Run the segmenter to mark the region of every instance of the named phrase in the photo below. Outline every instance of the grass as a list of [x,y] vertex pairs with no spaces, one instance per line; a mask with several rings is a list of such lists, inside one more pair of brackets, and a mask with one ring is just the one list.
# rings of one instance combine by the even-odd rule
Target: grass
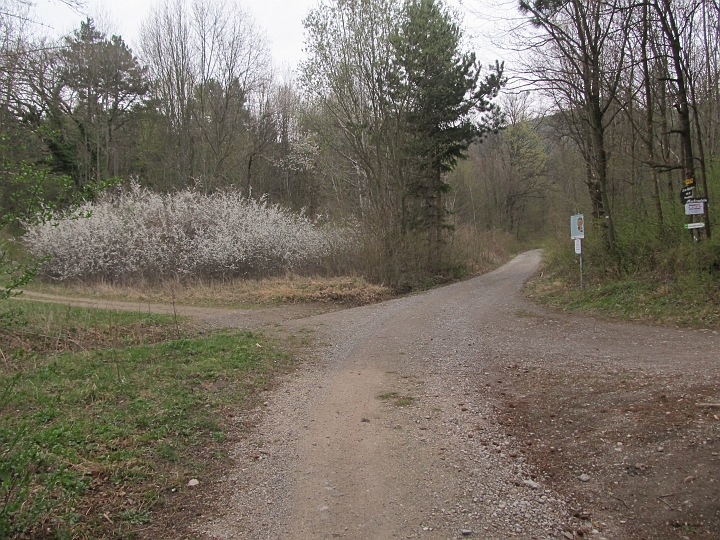
[[[169,317],[12,302],[10,308],[24,310],[24,318],[6,316],[4,350],[0,370],[0,538],[102,538],[131,537],[153,522],[159,512],[171,511],[177,495],[187,491],[190,477],[208,483],[220,466],[228,464],[223,444],[230,434],[228,419],[271,383],[273,374],[289,365],[288,357],[257,334],[246,332],[198,334]],[[63,346],[69,334],[78,346]],[[7,339],[22,329],[23,339]]]
[[590,283],[581,289],[576,283],[572,283],[565,279],[548,275],[544,277],[537,277],[527,284],[526,295],[537,302],[558,309],[570,311],[580,311],[625,320],[708,327],[715,328],[720,326],[720,288],[716,283],[708,282],[702,283],[691,278],[683,279],[670,283],[659,280],[650,275],[637,275],[623,279],[601,283]]
[[82,351],[114,346],[141,345],[189,335],[190,326],[187,320],[170,316],[108,310],[81,308],[15,299],[4,303],[0,310],[0,358],[7,360],[7,355],[45,354],[71,350]]
[[284,277],[270,278],[260,280],[242,279],[184,282],[168,281],[158,284],[119,285],[104,283],[85,284],[81,283],[57,284],[35,281],[28,290],[65,296],[86,297],[142,303],[173,303],[203,307],[250,308],[254,307],[301,303],[334,303],[352,306],[374,303],[391,298],[392,292],[388,287],[370,284],[362,278],[352,277],[325,278],[317,277],[313,278],[288,275]]
[[396,392],[386,392],[378,395],[378,399],[385,401],[386,400],[392,400],[394,405],[400,407],[409,405],[413,403],[414,398],[410,396],[401,396]]

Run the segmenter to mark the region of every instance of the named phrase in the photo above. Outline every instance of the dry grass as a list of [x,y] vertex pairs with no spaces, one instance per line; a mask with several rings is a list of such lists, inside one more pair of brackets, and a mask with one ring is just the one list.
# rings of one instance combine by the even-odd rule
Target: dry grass
[[[139,303],[175,303],[189,306],[240,309],[304,303],[336,304],[350,307],[381,302],[403,292],[422,290],[444,283],[489,272],[511,259],[513,255],[529,247],[517,243],[511,235],[499,232],[477,232],[468,227],[458,227],[449,246],[450,270],[439,282],[434,275],[427,279],[413,275],[412,268],[406,268],[401,275],[403,280],[409,280],[409,286],[394,288],[388,285],[377,285],[361,277],[353,276],[327,277],[308,277],[289,273],[284,276],[255,279],[244,278],[179,280],[167,279],[160,281],[137,281],[131,284],[119,284],[108,281],[79,281],[60,283],[38,280],[31,283],[27,290],[57,295]],[[367,268],[379,268],[382,262],[369,259],[365,261]],[[375,276],[379,281],[383,276]]]
[[206,307],[246,308],[250,307],[300,303],[332,303],[353,306],[369,304],[385,300],[392,296],[392,290],[385,286],[370,284],[361,278],[351,277],[323,278],[319,277],[312,278],[290,275],[282,277],[253,280],[237,278],[225,281],[198,281],[192,282],[166,281],[156,284],[118,285],[103,282],[88,284],[82,283],[58,284],[35,282],[29,288],[33,291],[67,296],[136,302],[169,303],[175,302],[182,305]]

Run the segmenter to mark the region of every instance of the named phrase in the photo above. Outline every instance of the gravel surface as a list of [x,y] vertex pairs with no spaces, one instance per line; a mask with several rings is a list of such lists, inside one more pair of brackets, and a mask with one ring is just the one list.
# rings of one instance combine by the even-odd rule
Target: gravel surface
[[[260,310],[230,310],[176,307],[178,312],[215,327],[259,328],[297,343],[311,337],[312,348],[298,368],[263,396],[264,405],[232,420],[238,424],[230,452],[234,466],[219,484],[201,481],[193,490],[194,532],[188,536],[222,539],[373,539],[406,538],[450,539],[471,537],[489,539],[720,539],[720,337],[716,329],[689,329],[610,322],[586,316],[559,314],[534,305],[520,296],[522,285],[539,267],[539,251],[524,253],[491,274],[417,295],[370,306],[317,315],[318,306],[293,306]],[[106,303],[97,307],[137,310],[136,304]],[[172,307],[152,305],[141,309],[165,313]]]
[[412,297],[287,323],[287,331],[313,330],[321,344],[319,355],[267,396],[264,409],[256,412],[257,430],[233,450],[238,467],[229,473],[220,491],[217,516],[199,521],[196,529],[213,538],[412,538],[445,539],[472,536],[487,538],[558,538],[571,522],[567,501],[536,476],[523,455],[524,442],[506,431],[496,420],[494,397],[488,389],[497,381],[496,368],[487,361],[497,349],[512,350],[529,336],[518,335],[516,311],[526,303],[517,296],[521,285],[537,268],[539,252],[531,252],[520,256],[500,270],[479,278]]

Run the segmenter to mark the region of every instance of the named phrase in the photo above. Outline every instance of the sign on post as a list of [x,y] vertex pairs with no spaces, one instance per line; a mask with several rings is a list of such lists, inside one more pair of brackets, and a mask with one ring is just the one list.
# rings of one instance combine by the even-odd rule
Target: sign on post
[[584,231],[585,227],[584,216],[583,214],[579,214],[571,216],[571,239],[573,239],[575,243],[575,253],[579,255],[580,271],[580,286],[583,287],[583,265],[582,244],[582,240],[585,236]]
[[686,186],[682,188],[681,187],[680,196],[682,204],[685,204],[692,199],[694,192],[695,188],[693,184],[692,186]]
[[699,222],[700,223],[695,223],[685,224],[684,227],[687,230],[704,228],[705,227],[705,223]]
[[583,239],[585,235],[584,234],[584,216],[585,215],[581,214],[571,216],[571,239]]
[[700,215],[704,214],[704,206],[708,199],[689,199],[685,204],[685,215]]

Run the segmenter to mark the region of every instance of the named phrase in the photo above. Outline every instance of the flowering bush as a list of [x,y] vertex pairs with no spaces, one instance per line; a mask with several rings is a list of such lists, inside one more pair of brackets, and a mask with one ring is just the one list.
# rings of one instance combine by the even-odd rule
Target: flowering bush
[[210,195],[204,195],[193,189],[162,195],[134,185],[130,189],[114,195],[104,194],[97,202],[84,205],[78,212],[90,216],[78,219],[72,215],[56,215],[50,222],[28,225],[23,241],[33,255],[48,258],[41,268],[41,274],[56,280],[105,278],[115,281],[140,278],[180,277],[261,276],[288,270],[301,271],[315,268],[326,259],[347,251],[355,242],[353,228],[336,228],[315,224],[305,216],[261,200],[248,199],[233,191],[223,191]]

